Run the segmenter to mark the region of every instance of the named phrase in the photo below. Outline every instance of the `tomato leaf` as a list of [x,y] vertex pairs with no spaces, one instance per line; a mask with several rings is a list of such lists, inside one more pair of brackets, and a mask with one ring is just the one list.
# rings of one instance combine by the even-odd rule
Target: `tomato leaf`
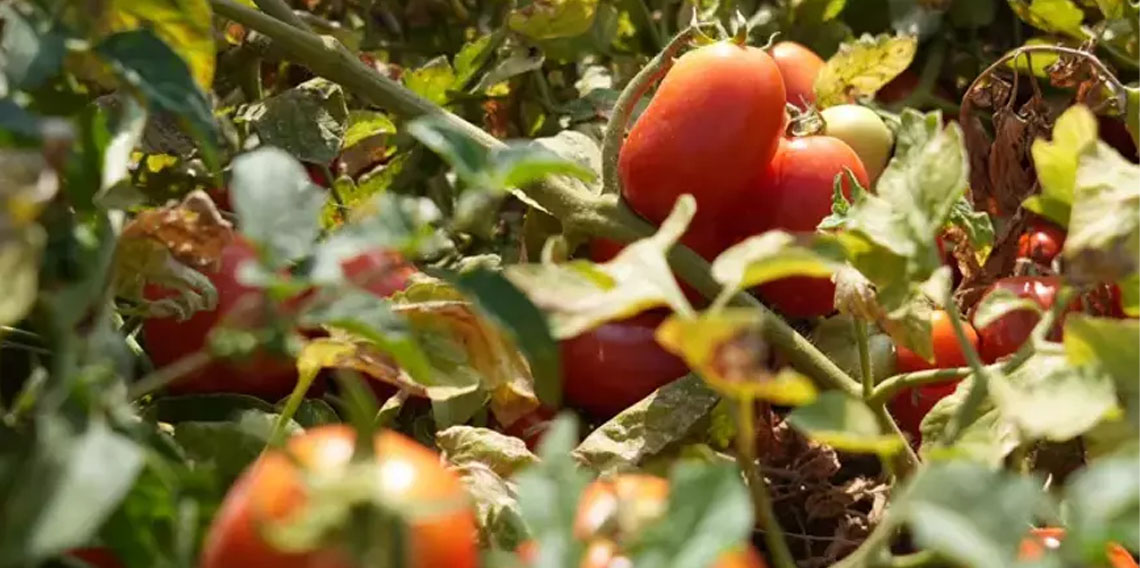
[[630,244],[608,262],[597,265],[586,261],[573,261],[563,264],[548,264],[512,265],[505,270],[507,278],[526,293],[534,304],[546,312],[552,335],[557,339],[573,337],[607,321],[628,317],[652,307],[666,305],[681,313],[688,313],[691,309],[672,274],[665,255],[685,230],[695,211],[695,201],[689,196],[681,196],[669,217],[654,236]]
[[769,348],[759,332],[763,316],[756,311],[743,309],[725,309],[715,314],[705,313],[696,318],[684,318],[674,314],[661,324],[656,333],[657,341],[669,351],[683,358],[688,365],[719,391],[737,399],[744,397],[758,398],[782,405],[800,405],[809,403],[815,399],[817,392],[811,380],[787,367],[774,374],[768,367]]
[[54,22],[39,10],[23,5],[10,3],[0,7],[0,17],[5,23],[4,37],[0,39],[0,49],[4,54],[4,72],[10,88],[23,89],[36,89],[60,72],[66,53],[66,35],[57,30]]
[[1136,274],[1140,267],[1140,189],[1135,182],[1140,176],[1140,166],[1131,163],[1106,143],[1099,141],[1086,149],[1079,158],[1073,204],[1062,255],[1066,262],[1066,274],[1076,282],[1091,284],[1122,279]]
[[1060,442],[1072,439],[1086,432],[1117,408],[1117,400],[1112,378],[1089,367],[1073,367],[1064,356],[1040,353],[1032,357],[1008,377],[995,372],[990,379],[991,395],[1004,419],[1016,424],[1021,435],[1029,439],[1043,439]]
[[1084,12],[1078,5],[1071,0],[1009,0],[1010,6],[1016,15],[1028,24],[1043,31],[1051,33],[1060,33],[1074,37],[1082,37],[1081,27],[1084,17]]
[[467,426],[453,426],[435,433],[435,440],[445,459],[450,465],[461,465],[468,462],[480,462],[490,467],[495,474],[507,478],[528,467],[538,463],[538,458],[529,451],[522,440],[485,428],[478,428]]
[[344,131],[342,149],[347,150],[367,139],[382,134],[392,134],[396,133],[396,127],[387,114],[381,112],[364,110],[350,110],[348,114],[347,130]]
[[995,234],[992,219],[985,211],[975,211],[969,200],[963,195],[954,203],[947,220],[947,224],[963,229],[972,248],[980,255],[979,262],[983,261],[988,254],[994,243]]
[[794,409],[786,418],[795,427],[813,440],[829,445],[838,450],[857,453],[874,453],[883,456],[890,456],[902,449],[904,441],[892,433],[884,433],[870,408],[864,403],[837,391],[828,391],[820,394],[818,398],[809,404]]
[[410,90],[439,105],[445,104],[449,98],[449,91],[455,87],[457,78],[454,70],[444,55],[432,59],[420,67],[405,72],[403,76],[404,85]]
[[577,466],[571,453],[577,441],[578,422],[570,413],[563,413],[554,420],[541,441],[539,449],[540,463],[521,472],[514,479],[518,486],[520,509],[537,547],[537,566],[574,566],[580,562],[584,545],[574,535],[573,529],[577,516],[579,497],[591,480],[590,476]]
[[580,35],[588,31],[593,23],[599,0],[551,0],[549,1],[531,1],[521,2],[508,17],[507,24],[511,30],[533,40],[546,40]]
[[668,504],[662,521],[652,524],[633,544],[633,566],[640,568],[658,567],[669,568],[683,568],[714,565],[722,554],[739,546],[752,533],[754,517],[748,491],[744,485],[739,468],[733,465],[710,465],[681,462],[674,466],[670,476]]
[[985,328],[1009,312],[1020,310],[1027,310],[1039,315],[1042,311],[1039,304],[1031,299],[1022,298],[1005,289],[997,288],[987,294],[976,307],[973,319],[973,325],[977,328]]
[[1064,501],[1068,515],[1067,532],[1061,548],[1062,555],[1078,564],[1095,565],[1104,561],[1104,550],[1109,543],[1118,543],[1131,550],[1140,549],[1140,534],[1136,529],[1135,517],[1140,513],[1140,487],[1134,482],[1138,473],[1136,451],[1132,450],[1091,462],[1086,469],[1077,472],[1065,484]]
[[190,68],[196,83],[202,90],[209,90],[213,83],[215,68],[215,51],[212,9],[208,0],[113,0],[99,4],[102,8],[98,24],[101,34],[143,28],[150,28],[185,61]]
[[1088,148],[1097,143],[1097,127],[1095,118],[1087,108],[1078,105],[1070,108],[1059,116],[1054,125],[1052,141],[1041,139],[1034,141],[1031,151],[1038,178],[1042,189],[1041,193],[1027,198],[1024,203],[1024,207],[1064,227],[1068,227],[1073,202],[1080,157]]
[[257,244],[263,260],[272,268],[277,268],[310,253],[320,231],[319,216],[324,201],[323,190],[311,183],[300,163],[286,152],[278,148],[264,147],[239,156],[232,161],[233,176],[230,187],[231,197],[244,234]]
[[590,433],[574,451],[574,456],[589,467],[604,475],[635,468],[672,445],[690,436],[698,425],[708,416],[719,399],[718,395],[707,387],[699,377],[690,374],[659,388],[647,397],[629,407]]
[[472,297],[483,313],[489,316],[505,330],[509,331],[513,340],[527,357],[530,369],[534,377],[534,389],[541,402],[554,409],[561,405],[562,382],[560,353],[541,312],[525,295],[500,273],[480,269],[459,274],[452,279],[454,285]]
[[751,237],[727,249],[716,258],[712,265],[712,276],[720,283],[735,290],[743,289],[789,276],[830,277],[844,262],[844,251],[831,235],[810,235],[800,238],[783,231],[775,230]]
[[831,57],[815,79],[814,89],[820,108],[851,102],[856,97],[873,95],[884,85],[908,67],[913,59],[917,48],[917,39],[913,36],[890,36],[885,34],[874,37],[867,35],[841,45],[839,51]]
[[919,471],[903,491],[891,512],[908,525],[917,545],[922,548],[932,550],[957,564],[988,568],[1000,568],[1014,565],[1020,541],[1036,514],[1044,506],[1046,495],[1040,488],[1042,483],[1029,476],[1021,476],[969,462],[953,461],[933,464]]
[[1140,341],[1140,324],[1134,319],[1115,319],[1090,317],[1083,314],[1069,314],[1065,320],[1063,343],[1067,360],[1070,365],[1089,367],[1113,380],[1122,400],[1129,409],[1132,423],[1140,426],[1140,409],[1135,402],[1140,392],[1140,386],[1136,379],[1135,369],[1140,365],[1140,354],[1130,347],[1136,341]]
[[925,458],[932,459],[952,457],[966,459],[993,466],[1000,466],[1007,456],[1023,442],[1014,424],[1003,418],[989,397],[977,409],[977,419],[963,430],[957,442],[949,450],[941,447],[946,426],[965,400],[972,383],[972,376],[962,381],[954,392],[938,401],[923,420],[920,429],[923,442],[922,453]]
[[[187,421],[174,424],[173,438],[186,452],[188,457],[203,464],[208,464],[225,483],[232,483],[264,450],[280,415],[252,409],[248,409],[220,421]],[[302,427],[291,419],[286,427],[286,432],[290,435],[302,432]]]
[[237,118],[252,125],[263,144],[284,149],[299,160],[316,164],[329,164],[340,152],[342,142],[348,129],[349,116],[343,91],[340,86],[324,79],[315,78],[246,107]]
[[42,156],[36,151],[0,150],[0,195],[5,200],[0,208],[0,226],[5,228],[0,235],[0,270],[7,276],[0,280],[0,325],[10,325],[22,319],[31,308],[37,297],[41,254],[48,236],[36,220],[40,211],[58,191],[59,182]]

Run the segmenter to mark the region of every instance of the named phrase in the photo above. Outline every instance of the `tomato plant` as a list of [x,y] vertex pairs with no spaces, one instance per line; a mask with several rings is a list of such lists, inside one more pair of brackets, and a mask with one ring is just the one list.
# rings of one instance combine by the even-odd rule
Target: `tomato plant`
[[722,42],[690,51],[679,58],[661,82],[649,105],[637,120],[621,148],[619,167],[623,196],[636,212],[653,222],[663,222],[678,196],[691,192],[697,199],[698,214],[682,241],[707,258],[712,258],[726,246],[722,219],[731,212],[742,194],[756,181],[758,165],[767,163],[775,154],[784,118],[784,86],[778,67],[768,54],[757,48]]
[[[898,370],[904,373],[920,371],[929,369],[966,367],[967,361],[953,329],[949,314],[941,310],[932,311],[931,321],[934,356],[933,362],[927,361],[903,345],[898,346]],[[891,415],[903,430],[913,436],[916,441],[921,441],[920,424],[936,403],[956,390],[959,381],[939,382],[901,391],[890,403]],[[968,323],[963,323],[967,337],[972,347],[976,349],[979,341],[978,335]]]
[[[837,176],[849,169],[861,185],[868,185],[867,174],[857,154],[841,140],[828,136],[809,136],[781,141],[779,150],[750,191],[736,221],[741,235],[755,234],[770,229],[804,232],[814,231],[816,227],[831,210],[833,187]],[[826,278],[789,277],[761,285],[758,290],[761,297],[782,313],[790,317],[802,318],[826,315],[834,310],[834,285]],[[849,192],[849,180],[843,179],[845,191]]]
[[798,43],[790,41],[781,41],[771,47],[770,54],[778,67],[784,83],[787,103],[802,108],[815,103],[814,83],[825,62],[815,53],[808,48]]
[[[993,362],[1017,351],[1030,335],[1040,318],[1039,314],[1027,309],[1017,309],[1007,313],[988,325],[978,329],[980,344],[980,355],[985,362]],[[988,289],[987,294],[997,290],[1005,290],[1020,298],[1032,300],[1043,310],[1051,309],[1060,283],[1058,277],[1043,277],[1023,276],[1005,278],[996,282]],[[1047,335],[1047,339],[1058,341],[1061,336],[1061,321]],[[1066,312],[1079,308],[1079,300],[1068,306]]]
[[1029,259],[1038,264],[1046,266],[1050,266],[1063,247],[1066,234],[1063,229],[1047,221],[1036,219],[1029,224],[1026,230],[1018,239],[1018,257]]
[[567,404],[601,418],[608,418],[648,395],[656,389],[688,373],[688,368],[683,361],[663,349],[655,340],[655,331],[668,314],[651,311],[627,319],[610,322],[560,343],[563,366],[563,388]]
[[[308,501],[306,481],[311,476],[332,478],[345,472],[355,446],[355,435],[349,427],[329,426],[309,431],[290,440],[284,452],[277,451],[264,454],[232,487],[212,525],[204,545],[201,568],[210,568],[235,565],[292,567],[323,566],[348,568],[355,565],[342,545],[327,544],[318,549],[301,552],[279,550],[265,540],[263,532],[269,523],[280,523],[304,510]],[[385,492],[387,502],[404,507],[439,508],[438,512],[421,518],[409,517],[407,557],[414,568],[441,566],[476,567],[475,529],[473,515],[466,506],[466,496],[458,478],[440,464],[436,454],[398,433],[386,431],[376,435],[374,442],[375,460],[374,473],[378,490]]]

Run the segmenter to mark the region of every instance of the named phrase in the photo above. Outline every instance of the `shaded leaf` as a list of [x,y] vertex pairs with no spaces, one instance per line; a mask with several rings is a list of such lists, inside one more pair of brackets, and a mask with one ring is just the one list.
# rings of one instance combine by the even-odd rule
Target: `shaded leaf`
[[1024,437],[1031,439],[1045,439],[1058,442],[1072,439],[1091,429],[1116,407],[1116,393],[1111,377],[1088,367],[1074,367],[1063,356],[1038,353],[1007,377],[995,372],[989,380],[992,396],[1003,418],[1017,425]]
[[67,37],[55,28],[53,22],[48,18],[26,5],[15,3],[7,3],[0,7],[0,17],[4,22],[4,33],[0,41],[0,51],[3,55],[3,71],[7,77],[10,88],[33,90],[58,74],[62,67],[66,51],[65,41]]
[[100,15],[99,29],[104,33],[109,33],[132,30],[145,27],[151,29],[187,63],[198,86],[205,91],[212,87],[215,68],[215,56],[214,35],[211,24],[213,17],[209,0],[111,0],[102,4],[103,11]]
[[348,129],[349,116],[342,88],[336,84],[321,78],[316,78],[249,106],[241,113],[240,118],[250,122],[264,145],[280,147],[299,160],[319,164],[328,164],[340,153],[342,141]]
[[571,414],[563,413],[552,422],[539,447],[540,463],[520,473],[514,478],[518,486],[519,503],[523,518],[531,532],[537,551],[537,566],[575,566],[580,560],[584,545],[574,537],[573,529],[577,515],[579,498],[592,478],[575,464],[571,452],[577,442],[578,422]]

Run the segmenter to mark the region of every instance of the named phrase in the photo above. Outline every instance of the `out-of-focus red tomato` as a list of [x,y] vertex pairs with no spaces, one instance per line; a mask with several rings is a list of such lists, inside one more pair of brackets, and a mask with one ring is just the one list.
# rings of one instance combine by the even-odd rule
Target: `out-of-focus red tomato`
[[[911,350],[899,345],[897,359],[899,373],[907,373],[930,369],[963,367],[967,365],[967,361],[955,334],[949,315],[945,311],[937,310],[932,313],[932,337],[935,355],[933,363],[924,360]],[[889,404],[890,413],[903,431],[911,435],[916,442],[921,442],[920,426],[923,419],[938,401],[956,391],[959,381],[953,380],[945,382],[924,385],[914,389],[906,389],[895,396]],[[968,340],[976,349],[978,345],[978,337],[969,322],[963,322]]]

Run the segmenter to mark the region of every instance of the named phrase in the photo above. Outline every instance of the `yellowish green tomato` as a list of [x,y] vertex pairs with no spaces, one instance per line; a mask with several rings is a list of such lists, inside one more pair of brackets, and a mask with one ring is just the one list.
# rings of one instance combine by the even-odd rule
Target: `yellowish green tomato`
[[873,110],[859,105],[845,104],[826,108],[821,113],[825,123],[825,134],[842,140],[854,150],[862,162],[872,185],[874,184],[888,162],[894,142],[892,132]]

